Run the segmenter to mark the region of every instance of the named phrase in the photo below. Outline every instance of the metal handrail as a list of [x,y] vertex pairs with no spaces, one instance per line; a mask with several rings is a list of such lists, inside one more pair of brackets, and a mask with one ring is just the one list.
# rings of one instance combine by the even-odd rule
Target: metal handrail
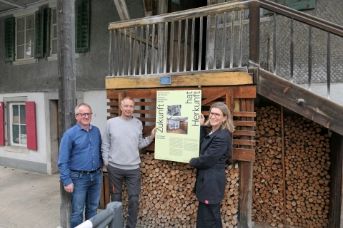
[[79,225],[75,228],[106,228],[104,227],[113,228],[122,228],[123,226],[123,222],[122,203],[120,202],[112,202],[108,204],[107,203],[106,209],[97,214],[93,217]]

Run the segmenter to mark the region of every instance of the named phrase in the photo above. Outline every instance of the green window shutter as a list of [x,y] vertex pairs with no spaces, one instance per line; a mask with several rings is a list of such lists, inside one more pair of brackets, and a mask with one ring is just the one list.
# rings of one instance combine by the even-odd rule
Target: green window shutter
[[315,0],[284,0],[284,4],[289,7],[296,10],[303,10],[314,9],[315,7]]
[[11,18],[9,18],[5,19],[5,62],[13,62],[15,58],[15,18],[13,17]]
[[35,56],[36,58],[40,58],[43,57],[44,38],[44,26],[43,28],[44,20],[44,9],[40,8],[35,14]]
[[44,20],[43,24],[44,32],[43,38],[44,42],[43,51],[43,56],[46,57],[50,56],[50,35],[51,17],[51,9],[49,8],[44,8]]
[[79,53],[88,52],[90,48],[90,0],[76,0],[75,4],[75,8],[76,12],[75,11],[76,34],[75,45],[76,53]]

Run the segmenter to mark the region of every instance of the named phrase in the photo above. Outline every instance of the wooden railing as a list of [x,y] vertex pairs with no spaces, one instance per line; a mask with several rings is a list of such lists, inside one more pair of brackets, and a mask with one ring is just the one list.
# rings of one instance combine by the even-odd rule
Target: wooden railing
[[[297,84],[307,84],[307,89],[310,90],[313,83],[321,83],[326,82],[327,92],[327,98],[330,98],[330,87],[332,82],[343,82],[343,80],[340,81],[341,68],[337,66],[343,58],[341,50],[343,43],[343,27],[338,25],[318,18],[305,13],[294,10],[282,5],[266,0],[259,0],[260,7],[270,11],[272,24],[270,29],[272,36],[270,47],[272,59],[270,68],[266,69],[272,73]],[[289,37],[289,42],[285,43],[278,40],[277,34],[283,33],[284,36]],[[288,55],[287,60],[279,60],[287,54],[277,50],[285,50]],[[337,77],[332,80],[332,73],[336,73]],[[303,69],[301,70],[297,69],[300,65]],[[288,46],[285,48],[279,48],[283,46]]]
[[[216,5],[179,12],[134,20],[110,23],[109,28],[110,32],[109,45],[109,76],[148,75],[166,73],[173,73],[238,67],[242,67],[242,53],[243,25],[244,13],[248,8],[249,2],[237,2],[221,5]],[[239,55],[235,55],[238,51]]]
[[[294,83],[307,84],[310,91],[313,82],[327,83],[327,97],[330,98],[330,86],[332,81],[337,82],[342,79],[337,77],[332,80],[332,73],[338,74],[337,55],[342,55],[338,45],[331,45],[333,38],[335,43],[343,43],[343,27],[312,16],[266,0],[248,0],[244,1],[235,1],[162,15],[126,21],[109,23],[109,76],[136,76],[190,73],[194,71],[200,71],[230,69],[246,71],[247,67],[255,66],[266,70]],[[261,36],[261,24],[265,25],[264,21],[270,21],[267,38]],[[314,31],[322,33],[321,37],[326,36],[325,42],[319,42],[313,37]],[[320,54],[322,59],[319,63],[314,63],[314,52],[322,52],[325,50],[324,54]],[[278,35],[289,37],[289,45],[278,40]],[[260,14],[262,8],[270,11],[270,16],[264,17]],[[302,36],[301,48],[294,42]],[[303,48],[301,60],[298,53]],[[266,58],[259,52],[268,53]],[[303,38],[305,29],[308,35]],[[284,17],[290,21],[285,22]],[[285,24],[277,24],[281,21]],[[299,70],[300,66],[305,69]]]

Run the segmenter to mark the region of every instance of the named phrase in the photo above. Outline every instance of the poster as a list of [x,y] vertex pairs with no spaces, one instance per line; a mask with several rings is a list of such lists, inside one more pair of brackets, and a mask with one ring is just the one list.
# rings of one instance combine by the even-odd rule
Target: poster
[[156,100],[156,124],[155,147],[155,159],[167,160],[172,161],[188,163],[191,158],[199,156],[199,143],[200,125],[201,103],[201,90],[174,90],[172,91],[157,91]]

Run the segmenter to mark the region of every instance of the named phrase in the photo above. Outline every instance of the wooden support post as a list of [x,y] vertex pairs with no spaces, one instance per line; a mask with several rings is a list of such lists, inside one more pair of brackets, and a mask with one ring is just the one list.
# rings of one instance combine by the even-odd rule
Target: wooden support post
[[239,178],[240,182],[239,189],[239,196],[240,194],[239,201],[239,223],[238,227],[241,228],[251,228],[252,226],[252,183],[253,167],[253,163],[251,162],[240,161],[239,164]]
[[259,66],[260,62],[259,60],[259,56],[260,28],[260,3],[258,2],[252,2],[249,9],[250,13],[249,20],[249,29],[250,33],[249,37],[250,49],[249,55],[250,67],[255,66]]
[[331,176],[330,187],[330,201],[329,222],[329,226],[327,226],[331,228],[338,227],[342,227],[343,223],[343,217],[342,213],[343,209],[343,180],[342,182],[343,172],[342,168],[343,166],[343,136],[332,131],[331,142],[330,141],[331,146],[330,159],[331,163],[330,172]]
[[[207,29],[206,34],[207,43],[206,48],[206,64],[205,68],[206,70],[210,69],[214,69],[214,51],[215,37],[215,33],[216,32],[212,31],[212,25],[214,25],[216,16],[215,15],[211,16],[209,16],[211,15],[207,16],[207,20],[206,29]],[[208,0],[207,3],[209,5],[217,4],[217,0]]]
[[130,17],[127,7],[125,0],[114,0],[114,3],[117,9],[119,16],[122,21],[127,20],[131,19],[130,18]]
[[[239,223],[238,228],[252,228],[252,189],[253,167],[253,163],[251,162],[239,161],[239,177],[240,181],[239,192],[239,197]],[[240,104],[240,110],[242,111],[253,112],[254,108],[254,104],[252,99],[241,99]],[[249,130],[249,128],[247,127],[242,130]],[[248,117],[244,120],[250,120]]]
[[[74,110],[76,105],[76,86],[75,63],[75,30],[74,1],[66,0],[57,0],[57,31],[58,37],[57,41],[58,59],[59,96],[59,112],[61,137],[64,132],[75,124]],[[70,221],[71,205],[69,195],[64,189],[63,183],[61,181],[60,188],[61,197],[60,214],[60,226],[64,228],[70,228]]]

